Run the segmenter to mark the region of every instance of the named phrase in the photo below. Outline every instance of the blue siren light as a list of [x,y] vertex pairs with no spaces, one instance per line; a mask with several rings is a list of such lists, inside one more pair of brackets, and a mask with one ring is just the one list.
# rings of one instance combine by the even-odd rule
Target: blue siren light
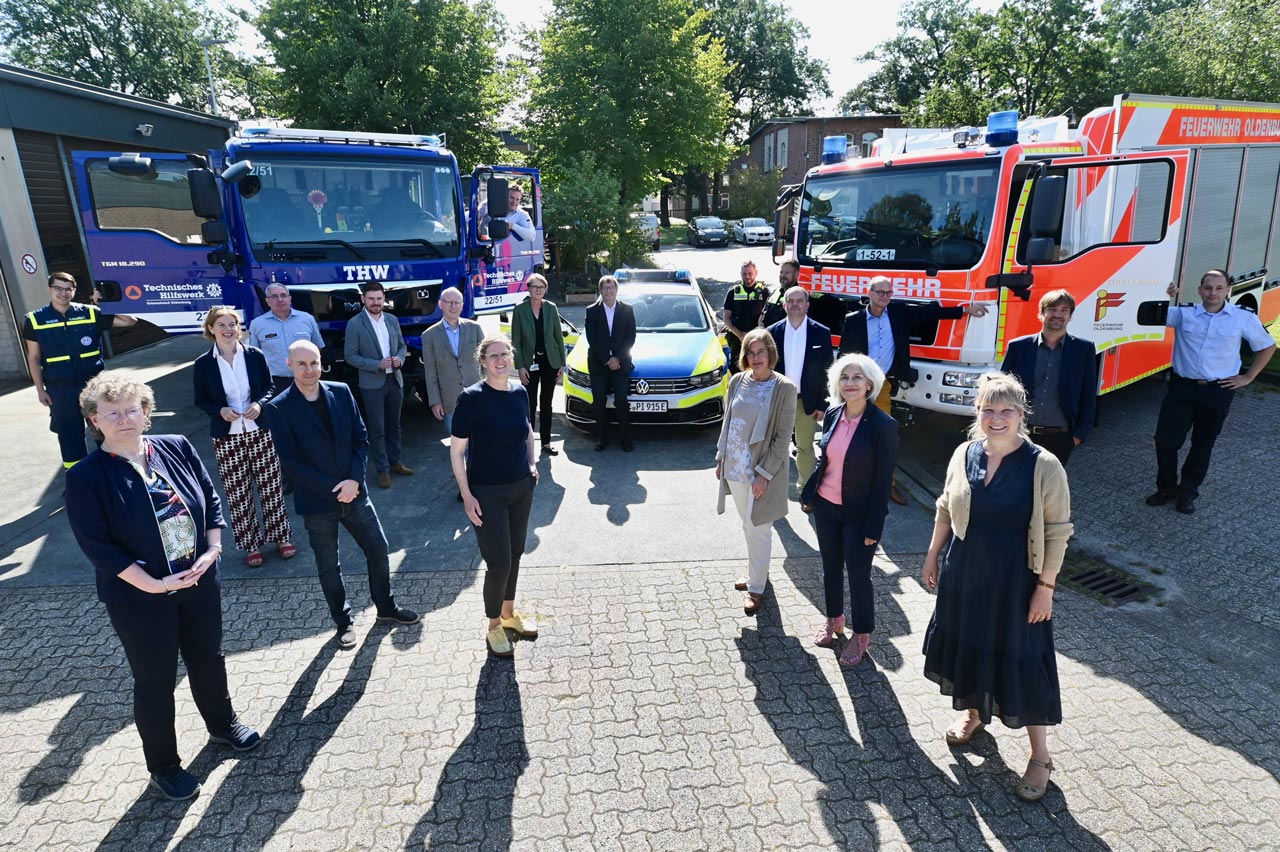
[[828,164],[841,162],[845,161],[847,156],[847,140],[845,136],[841,135],[837,136],[828,136],[823,139],[822,157],[821,161],[823,165]]
[[1018,112],[1014,110],[1007,110],[989,114],[985,141],[988,146],[999,147],[1013,145],[1018,141]]

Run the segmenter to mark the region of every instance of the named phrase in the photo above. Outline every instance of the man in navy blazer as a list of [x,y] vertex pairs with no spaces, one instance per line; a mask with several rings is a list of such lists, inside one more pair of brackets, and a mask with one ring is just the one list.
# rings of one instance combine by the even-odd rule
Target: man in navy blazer
[[588,347],[587,355],[597,433],[596,451],[604,450],[608,445],[608,426],[607,395],[612,391],[621,433],[623,451],[632,452],[628,396],[633,365],[630,352],[636,341],[637,329],[634,311],[631,306],[617,299],[618,281],[613,275],[605,275],[600,278],[598,286],[600,300],[587,308],[585,322]]
[[796,463],[799,483],[802,487],[816,467],[814,440],[818,425],[823,419],[828,403],[828,371],[833,361],[834,355],[830,329],[808,317],[809,295],[801,286],[791,286],[784,295],[786,318],[767,327],[779,352],[776,371],[785,375],[800,390],[794,425],[794,436],[797,448]]
[[1039,314],[1042,324],[1042,332],[1015,339],[1009,343],[1001,370],[1016,376],[1027,390],[1031,412],[1027,422],[1034,442],[1050,451],[1065,465],[1074,448],[1084,442],[1092,431],[1095,417],[1098,380],[1095,346],[1092,342],[1067,334],[1066,329],[1075,308],[1075,299],[1065,290],[1056,290],[1045,294],[1039,302]]
[[388,542],[367,492],[365,473],[369,446],[367,433],[350,389],[344,384],[321,381],[322,365],[318,347],[303,339],[290,345],[287,362],[294,377],[293,385],[269,401],[271,429],[281,463],[294,482],[294,505],[303,518],[316,559],[319,579],[336,626],[338,647],[351,649],[356,643],[350,607],[342,579],[338,545],[339,523],[346,528],[366,555],[370,591],[380,620],[406,624],[416,623],[420,617],[414,611],[397,606],[391,591]]

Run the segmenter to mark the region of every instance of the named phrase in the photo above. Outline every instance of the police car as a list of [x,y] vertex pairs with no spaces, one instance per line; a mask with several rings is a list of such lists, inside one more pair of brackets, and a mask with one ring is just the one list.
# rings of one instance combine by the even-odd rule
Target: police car
[[[633,424],[679,424],[694,425],[719,423],[723,415],[723,398],[728,376],[726,349],[717,318],[703,296],[695,278],[685,270],[642,270],[620,269],[615,274],[619,281],[619,299],[632,306],[636,315],[637,339],[631,353],[634,367],[630,380],[629,404]],[[568,355],[564,377],[567,416],[571,423],[584,428],[595,427],[585,333]],[[610,397],[608,407],[615,405]]]

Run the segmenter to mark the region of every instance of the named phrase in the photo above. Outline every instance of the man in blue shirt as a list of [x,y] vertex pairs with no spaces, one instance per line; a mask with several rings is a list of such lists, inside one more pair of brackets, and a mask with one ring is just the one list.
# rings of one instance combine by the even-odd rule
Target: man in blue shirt
[[[1157,465],[1157,491],[1145,499],[1148,505],[1159,506],[1176,500],[1176,510],[1184,514],[1194,514],[1199,488],[1207,472],[1213,446],[1225,420],[1236,389],[1249,385],[1275,354],[1276,344],[1256,314],[1228,303],[1231,283],[1225,270],[1211,269],[1202,276],[1198,290],[1202,305],[1169,307],[1166,325],[1176,330],[1169,387],[1161,406],[1155,434]],[[1243,340],[1255,352],[1249,370],[1241,375],[1240,347]],[[1177,456],[1190,430],[1191,445],[1178,479]],[[1167,293],[1175,299],[1180,289],[1171,282]]]
[[324,342],[315,319],[309,314],[291,309],[291,293],[285,285],[273,282],[266,289],[266,296],[269,312],[255,318],[249,325],[249,345],[261,349],[266,357],[275,392],[279,393],[292,384],[293,377],[286,363],[289,345],[299,340],[309,340],[319,349],[323,350]]

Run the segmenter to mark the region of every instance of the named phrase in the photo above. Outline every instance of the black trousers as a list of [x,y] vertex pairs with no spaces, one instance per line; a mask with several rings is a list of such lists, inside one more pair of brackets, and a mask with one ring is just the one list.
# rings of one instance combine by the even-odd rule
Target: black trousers
[[[1200,383],[1173,375],[1160,409],[1155,435],[1157,466],[1157,489],[1193,499],[1199,497],[1199,487],[1206,476],[1213,447],[1224,423],[1234,396],[1234,390],[1214,383]],[[1179,481],[1177,463],[1179,453],[1189,430],[1191,434],[1190,448],[1183,464]]]
[[628,397],[631,368],[624,366],[617,370],[611,370],[606,366],[590,365],[590,372],[594,416],[596,421],[599,441],[604,442],[608,440],[608,423],[607,394],[612,391],[622,437],[625,441],[629,435],[629,410]]
[[725,336],[729,350],[729,354],[728,369],[730,374],[739,372],[740,368],[739,364],[741,351],[741,339],[731,332],[726,331]]
[[535,482],[530,474],[515,482],[496,485],[477,485],[470,488],[479,503],[483,523],[474,529],[486,570],[483,588],[483,597],[486,615],[490,619],[500,618],[503,601],[515,599],[520,563],[524,550]]
[[848,623],[854,633],[871,633],[874,629],[874,595],[871,578],[871,569],[876,546],[864,545],[865,536],[860,525],[847,523],[844,519],[842,507],[834,505],[822,497],[817,497],[813,515],[822,560],[826,614],[828,618],[835,618],[844,613],[843,597],[844,579],[847,573],[850,593],[850,607]]
[[[557,370],[550,366],[545,353],[536,357],[538,369],[529,371],[529,382],[527,389],[529,400],[531,425],[538,424],[540,443],[545,446],[550,444],[553,409],[552,404],[556,381]],[[541,420],[538,419],[539,405],[541,409]]]
[[106,607],[112,624],[121,641],[134,678],[134,718],[142,743],[148,771],[153,773],[180,765],[175,732],[175,697],[178,653],[186,665],[193,698],[210,734],[224,735],[236,720],[228,690],[225,662],[221,649],[222,621],[220,590],[215,577],[206,575],[198,585],[166,595],[157,595],[154,602],[142,607]]
[[1065,467],[1075,447],[1074,437],[1070,430],[1065,430],[1061,432],[1045,433],[1037,433],[1033,431],[1031,438],[1033,442],[1052,453]]
[[88,455],[85,438],[86,428],[86,421],[82,413],[78,397],[88,382],[84,381],[52,382],[46,384],[46,391],[51,398],[50,415],[50,430],[58,436],[60,450],[64,468],[68,468]]

